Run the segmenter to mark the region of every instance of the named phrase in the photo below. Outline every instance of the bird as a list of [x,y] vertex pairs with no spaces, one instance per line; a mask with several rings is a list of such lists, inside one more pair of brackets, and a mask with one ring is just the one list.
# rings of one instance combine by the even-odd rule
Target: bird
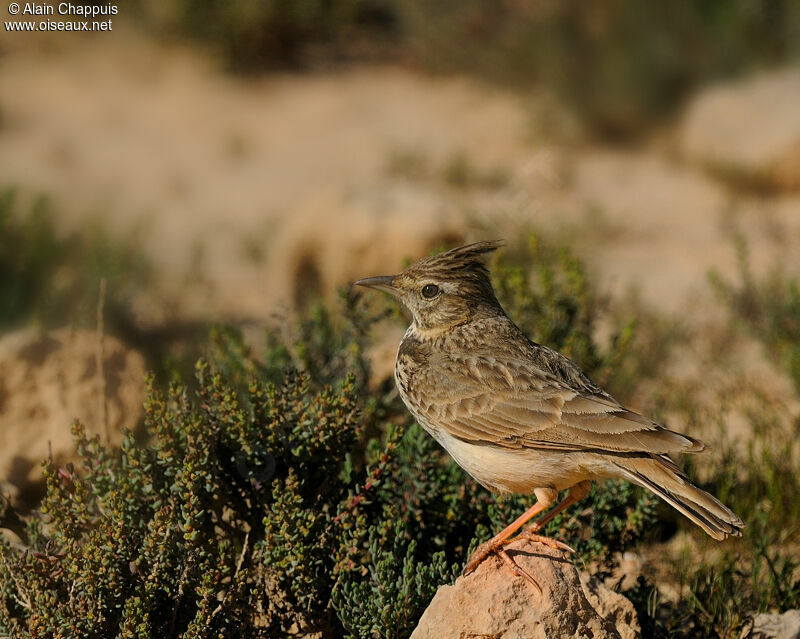
[[[563,542],[538,534],[549,520],[589,494],[593,481],[620,478],[650,490],[718,540],[741,535],[745,522],[713,496],[694,485],[668,454],[702,452],[708,447],[702,441],[669,429],[628,408],[597,385],[569,357],[531,340],[507,315],[495,295],[485,257],[505,244],[503,240],[476,242],[424,258],[395,275],[363,278],[354,284],[380,290],[399,300],[411,314],[411,322],[398,347],[394,375],[399,394],[412,416],[472,478],[494,493],[534,495],[535,503],[498,534],[478,546],[466,563],[464,574],[469,574],[490,555],[496,555],[513,573],[541,589],[533,576],[516,563],[505,549],[514,534],[565,551],[573,550]],[[559,492],[570,491],[559,504]],[[517,532],[538,514],[539,519]]]

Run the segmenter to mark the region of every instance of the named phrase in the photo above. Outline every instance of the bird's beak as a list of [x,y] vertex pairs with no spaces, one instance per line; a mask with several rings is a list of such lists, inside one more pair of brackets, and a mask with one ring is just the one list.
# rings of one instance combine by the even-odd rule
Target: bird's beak
[[355,282],[356,285],[377,289],[396,297],[398,296],[399,290],[393,285],[395,276],[377,276],[361,279]]

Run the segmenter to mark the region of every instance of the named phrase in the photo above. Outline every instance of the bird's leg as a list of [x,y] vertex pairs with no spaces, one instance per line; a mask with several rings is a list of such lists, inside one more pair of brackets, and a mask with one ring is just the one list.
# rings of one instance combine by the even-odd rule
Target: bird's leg
[[[532,576],[518,565],[507,553],[502,547],[510,543],[509,538],[530,519],[550,507],[557,500],[558,492],[554,489],[544,489],[538,488],[534,491],[537,497],[537,502],[496,536],[480,545],[473,553],[464,569],[463,574],[469,574],[491,553],[496,553],[505,564],[518,576],[522,576],[541,592],[541,588]],[[558,541],[537,535],[535,540],[557,549],[572,551],[570,547]]]
[[537,534],[546,524],[559,514],[574,504],[582,500],[587,496],[591,489],[591,481],[586,480],[572,487],[567,497],[540,519],[532,523],[525,527],[518,537],[548,543],[543,540],[553,541],[546,537],[542,537]]
[[551,503],[540,501],[536,503],[513,522],[499,533],[489,540],[480,545],[472,554],[464,569],[463,574],[468,574],[474,570],[490,553],[495,552],[499,549],[501,550],[506,540],[510,537],[529,520],[547,508]]

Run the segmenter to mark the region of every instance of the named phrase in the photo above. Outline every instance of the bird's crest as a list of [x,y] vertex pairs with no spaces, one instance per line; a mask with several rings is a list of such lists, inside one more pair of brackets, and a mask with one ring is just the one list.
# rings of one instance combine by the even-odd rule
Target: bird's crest
[[424,258],[409,268],[415,270],[423,270],[429,273],[435,273],[442,276],[462,274],[470,271],[488,275],[488,271],[483,261],[483,256],[496,250],[506,243],[502,240],[478,242],[455,248],[440,254]]

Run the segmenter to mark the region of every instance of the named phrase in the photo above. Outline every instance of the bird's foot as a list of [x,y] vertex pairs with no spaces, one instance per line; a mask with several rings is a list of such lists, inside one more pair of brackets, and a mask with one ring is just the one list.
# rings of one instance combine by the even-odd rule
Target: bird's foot
[[524,578],[536,588],[541,595],[542,590],[537,581],[511,558],[503,547],[509,541],[492,539],[483,543],[473,552],[462,573],[465,576],[474,571],[480,563],[486,559],[491,554],[496,554],[507,567],[517,576]]
[[540,595],[543,594],[542,588],[530,573],[517,564],[507,553],[504,548],[500,548],[495,551],[505,565],[509,567],[512,572],[517,576],[523,578],[536,588]]
[[481,562],[498,549],[502,549],[503,542],[494,538],[479,545],[470,557],[462,572],[463,575],[467,575],[474,571]]
[[537,522],[521,530],[519,534],[500,543],[504,546],[519,539],[524,539],[535,542],[544,544],[553,549],[560,550],[572,553],[576,552],[572,547],[560,541],[544,536],[537,534],[541,527]]

